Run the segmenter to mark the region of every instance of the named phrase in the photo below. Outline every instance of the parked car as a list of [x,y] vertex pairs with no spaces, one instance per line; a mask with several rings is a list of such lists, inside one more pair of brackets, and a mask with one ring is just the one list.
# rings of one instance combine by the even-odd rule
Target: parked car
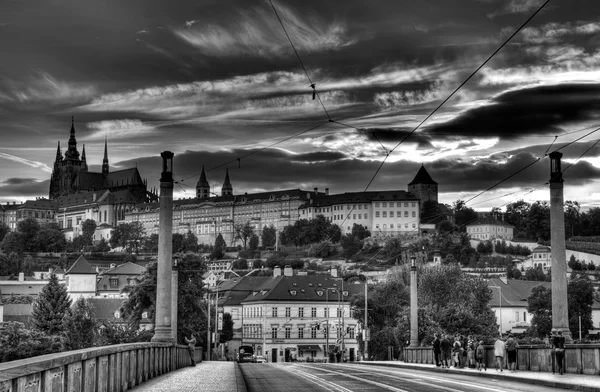
[[255,356],[254,362],[257,363],[267,363],[267,359],[263,356],[261,355],[257,355],[259,356]]

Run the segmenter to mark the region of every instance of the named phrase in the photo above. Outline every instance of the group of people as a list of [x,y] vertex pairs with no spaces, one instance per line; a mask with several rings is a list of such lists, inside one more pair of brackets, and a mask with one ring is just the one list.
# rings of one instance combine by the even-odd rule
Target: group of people
[[[437,367],[446,368],[454,367],[455,368],[475,368],[480,371],[482,370],[487,371],[487,367],[485,359],[485,350],[483,340],[477,340],[472,335],[466,336],[458,335],[454,336],[444,334],[440,335],[434,333],[433,347],[434,359]],[[519,346],[517,341],[511,333],[505,338],[501,336],[497,338],[494,344],[494,362],[496,370],[502,372],[505,366],[505,356],[507,361],[508,370],[514,372],[517,370],[517,353]],[[552,329],[552,335],[548,337],[548,343],[552,349],[551,351],[552,359],[552,373],[558,372],[561,376],[564,372],[565,340],[561,330]]]
[[449,369],[452,365],[456,368],[477,368],[480,372],[482,369],[487,370],[484,358],[485,358],[484,342],[476,340],[472,335],[466,336],[459,335],[453,336],[444,334],[440,335],[436,333],[434,336],[433,347],[436,366]]

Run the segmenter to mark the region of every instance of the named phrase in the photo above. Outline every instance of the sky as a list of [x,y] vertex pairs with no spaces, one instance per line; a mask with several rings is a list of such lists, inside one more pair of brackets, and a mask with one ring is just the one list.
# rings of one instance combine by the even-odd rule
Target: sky
[[[522,199],[529,202],[549,200],[550,161],[546,154],[559,148],[563,154],[565,200],[577,200],[584,209],[600,205],[600,147],[595,145],[600,135],[600,82],[600,3],[596,0],[552,0],[468,82],[416,131],[412,131],[543,4],[544,0],[384,0],[359,1],[273,0],[273,4],[301,60],[300,64],[269,0],[3,0],[0,9],[0,203],[48,197],[50,175],[59,141],[65,152],[73,115],[79,152],[84,144],[90,171],[100,171],[106,137],[111,171],[137,166],[150,187],[159,185],[162,150],[174,151],[175,198],[192,198],[203,165],[212,191],[219,194],[227,167],[235,194],[297,188],[342,193],[369,190],[405,190],[422,164],[439,185],[440,202],[452,205],[459,198],[480,212]],[[311,80],[319,97],[312,100]]]

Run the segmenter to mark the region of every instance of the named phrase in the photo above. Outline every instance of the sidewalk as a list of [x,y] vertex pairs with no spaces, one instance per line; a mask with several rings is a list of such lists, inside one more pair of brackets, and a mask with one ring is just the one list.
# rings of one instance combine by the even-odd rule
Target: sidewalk
[[486,371],[478,371],[474,369],[442,369],[430,364],[417,364],[394,361],[361,361],[354,364],[373,366],[383,366],[407,369],[411,369],[445,373],[463,374],[475,377],[480,377],[502,379],[508,379],[520,382],[543,386],[571,389],[579,391],[594,392],[600,392],[600,375],[571,374],[565,374],[561,375],[544,372],[522,371],[511,372],[506,369],[502,372],[498,372],[494,368],[490,368]]
[[152,392],[169,392],[173,391],[184,392],[246,392],[246,388],[245,383],[237,362],[229,361],[204,361],[193,367],[187,367],[159,376],[133,388],[132,391],[137,392],[147,391]]

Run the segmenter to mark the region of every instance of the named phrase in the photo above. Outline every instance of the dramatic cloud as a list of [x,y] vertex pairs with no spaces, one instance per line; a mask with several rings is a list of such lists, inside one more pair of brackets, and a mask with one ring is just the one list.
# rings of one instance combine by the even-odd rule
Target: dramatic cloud
[[38,162],[30,160],[13,155],[5,153],[0,153],[0,158],[8,160],[22,164],[31,167],[38,168],[47,173],[52,173],[52,168],[42,162]]

